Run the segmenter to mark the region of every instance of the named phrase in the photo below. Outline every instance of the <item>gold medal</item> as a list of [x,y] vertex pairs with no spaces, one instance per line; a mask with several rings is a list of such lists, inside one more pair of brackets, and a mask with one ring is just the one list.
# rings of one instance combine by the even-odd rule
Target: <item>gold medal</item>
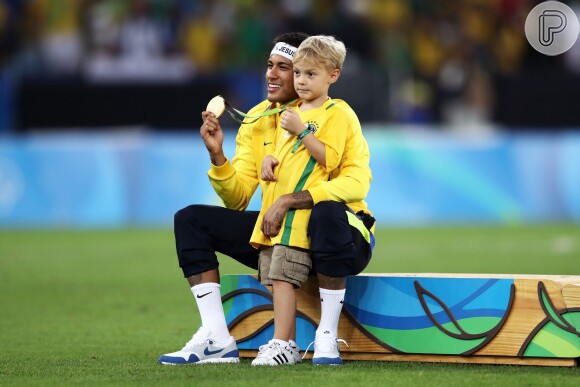
[[208,104],[206,110],[214,114],[216,118],[218,118],[222,115],[225,110],[225,102],[224,98],[218,95],[211,99]]
[[223,97],[218,95],[210,100],[207,106],[206,110],[214,114],[218,118],[222,115],[224,111],[227,111],[232,118],[237,122],[241,124],[249,124],[255,122],[262,117],[280,113],[290,107],[295,106],[298,100],[291,101],[277,108],[272,109],[268,109],[258,114],[250,116],[239,110],[232,107]]

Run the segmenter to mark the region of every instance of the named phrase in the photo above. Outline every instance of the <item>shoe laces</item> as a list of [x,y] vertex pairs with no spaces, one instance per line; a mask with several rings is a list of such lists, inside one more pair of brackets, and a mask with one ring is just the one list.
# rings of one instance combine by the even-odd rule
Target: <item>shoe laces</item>
[[282,349],[281,345],[273,340],[270,340],[268,343],[263,345],[259,347],[259,352],[257,356],[258,358],[263,357],[272,357],[282,353]]
[[288,345],[288,346],[291,350],[299,352],[300,350],[300,349],[297,342],[293,340],[289,340]]
[[185,345],[183,349],[186,349],[195,346],[199,345],[204,344],[209,341],[210,341],[209,337],[211,333],[212,332],[208,329],[202,326],[197,331],[192,337]]
[[344,339],[339,339],[328,334],[323,334],[321,335],[317,335],[314,341],[310,343],[304,352],[302,359],[304,359],[310,347],[314,344],[314,351],[321,350],[324,352],[329,352],[334,350],[338,347],[340,350],[339,343],[342,343],[349,347],[348,343]]

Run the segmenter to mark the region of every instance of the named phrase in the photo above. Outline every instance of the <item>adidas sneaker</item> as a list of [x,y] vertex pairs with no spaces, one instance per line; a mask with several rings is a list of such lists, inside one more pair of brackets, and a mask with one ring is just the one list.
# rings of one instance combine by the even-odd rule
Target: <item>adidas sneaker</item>
[[295,364],[293,351],[288,347],[284,347],[276,340],[272,339],[265,345],[260,346],[258,356],[251,362],[252,366],[261,366],[265,365],[270,366],[286,365],[290,365]]
[[179,351],[172,353],[161,355],[158,360],[158,364],[169,364],[173,365],[182,364],[221,363],[239,363],[239,355],[235,340],[231,335],[229,339],[224,345],[216,343],[211,337],[211,332],[208,328],[201,327],[193,336],[191,340]]
[[298,363],[302,362],[302,357],[300,354],[300,349],[298,345],[295,341],[291,340],[289,342],[289,346],[292,351],[294,359],[294,363]]

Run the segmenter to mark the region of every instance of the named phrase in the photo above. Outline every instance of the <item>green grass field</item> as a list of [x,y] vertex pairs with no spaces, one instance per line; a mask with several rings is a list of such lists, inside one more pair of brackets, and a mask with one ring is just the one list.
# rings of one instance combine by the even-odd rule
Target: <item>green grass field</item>
[[[307,386],[388,385],[392,386],[423,385],[429,386],[478,385],[572,386],[580,384],[580,368],[567,368],[380,362],[348,362],[340,368],[314,367],[307,362],[293,367],[254,369],[246,359],[241,364],[170,367],[155,364],[159,354],[177,350],[189,339],[199,324],[195,303],[177,265],[171,229],[158,230],[58,231],[0,230],[0,385],[208,385],[278,385]],[[580,227],[576,225],[383,229],[378,232],[374,257],[366,272],[513,273],[528,274],[580,274]],[[226,258],[222,258],[221,274],[252,272]]]

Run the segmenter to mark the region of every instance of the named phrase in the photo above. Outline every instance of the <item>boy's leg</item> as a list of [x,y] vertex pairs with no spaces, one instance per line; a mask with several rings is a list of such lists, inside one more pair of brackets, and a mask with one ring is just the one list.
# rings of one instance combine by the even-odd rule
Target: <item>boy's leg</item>
[[[308,251],[280,245],[276,245],[271,251],[271,256],[268,271],[268,281],[272,281],[274,312],[274,337],[267,345],[261,346],[257,357],[251,365],[272,365],[293,364],[300,361],[300,354],[292,350],[289,342],[295,332],[296,304],[295,287],[298,287],[307,280],[311,265],[311,261]],[[262,257],[267,255],[261,253],[260,271],[267,270],[262,264]],[[266,275],[262,271],[261,276]],[[263,284],[266,279],[262,278]]]
[[[296,363],[302,362],[302,358],[300,354],[300,349],[296,341],[296,318],[295,318],[291,321],[293,322],[290,336],[289,345],[292,350],[295,354],[294,358]],[[295,310],[297,310],[297,302],[294,307]]]
[[[292,350],[295,364],[302,362],[302,358],[300,354],[300,349],[296,341],[296,316],[297,304],[293,285],[283,281],[273,281],[273,289],[279,289],[277,293],[289,294],[293,295],[294,303],[293,307],[289,307],[287,303],[291,302],[291,300],[281,300],[276,297],[276,293],[274,290],[274,315],[275,327],[274,338],[278,339],[286,336],[286,332],[289,331],[288,340],[283,340],[288,342],[288,346]],[[292,291],[282,289],[290,285]],[[290,325],[289,329],[286,325]],[[284,296],[280,296],[282,299]]]
[[[264,247],[260,250],[259,263],[259,274],[260,280],[263,285],[267,285],[272,286],[272,281],[269,277],[270,269],[272,261],[272,257],[274,249],[274,247]],[[295,364],[302,361],[300,353],[300,349],[296,341],[296,319],[295,317],[291,319],[292,325],[288,342],[289,347],[293,352]],[[296,302],[295,300],[294,310],[295,312],[297,308]],[[274,335],[275,338],[279,336]]]
[[294,286],[290,283],[278,280],[272,280],[273,292],[274,316],[274,339],[281,340],[287,343],[291,337],[292,330],[295,323],[296,313],[296,300]]
[[372,249],[371,235],[362,222],[345,204],[328,201],[320,203],[313,207],[308,229],[308,233],[311,240],[313,270],[317,272],[319,280],[321,301],[321,320],[316,333],[315,345],[314,364],[341,364],[337,334],[339,320],[345,295],[346,283],[346,276],[359,274],[370,261]]
[[213,362],[233,362],[239,359],[236,345],[228,330],[222,305],[219,281],[218,261],[215,252],[220,252],[233,258],[245,265],[254,268],[258,267],[258,251],[252,248],[248,242],[258,216],[257,212],[231,210],[220,207],[201,205],[192,205],[177,212],[175,216],[174,232],[179,263],[190,286],[200,314],[202,326],[182,350],[161,356],[159,362],[165,364],[179,364]]

